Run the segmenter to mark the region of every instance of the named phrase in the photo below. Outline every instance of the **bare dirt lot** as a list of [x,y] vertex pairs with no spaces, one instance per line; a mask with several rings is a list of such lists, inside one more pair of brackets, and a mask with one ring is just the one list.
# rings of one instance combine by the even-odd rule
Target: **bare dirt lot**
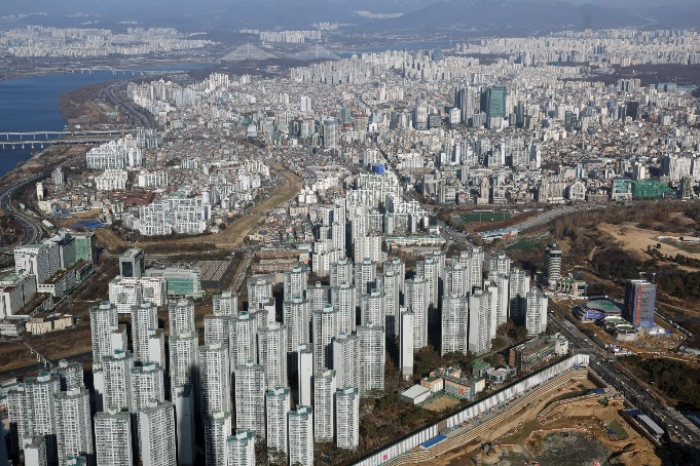
[[678,254],[695,259],[700,259],[700,253],[693,253],[663,242],[658,239],[659,236],[681,236],[677,233],[667,233],[651,230],[640,229],[633,225],[629,224],[616,225],[606,224],[599,224],[598,229],[612,236],[615,240],[620,242],[626,250],[636,253],[640,257],[646,258],[644,252],[649,247],[655,249],[660,244],[659,251],[663,254],[673,256]]
[[423,405],[421,407],[430,411],[437,412],[441,412],[459,405],[460,403],[459,401],[453,398],[443,396],[434,399]]

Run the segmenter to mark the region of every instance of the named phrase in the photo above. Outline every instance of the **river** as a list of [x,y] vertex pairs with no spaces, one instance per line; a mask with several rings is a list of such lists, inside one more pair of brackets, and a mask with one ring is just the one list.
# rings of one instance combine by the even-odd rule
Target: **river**
[[[130,79],[130,73],[114,75],[111,71],[95,71],[91,73],[71,73],[9,79],[0,82],[0,133],[9,132],[56,131],[63,130],[67,122],[62,116],[58,107],[58,98],[64,93],[77,88],[97,83],[119,79]],[[0,146],[0,177],[16,167],[18,163],[26,161],[34,154],[41,151],[40,140],[36,143],[33,149],[30,147],[10,149],[7,145],[3,150]],[[174,65],[167,67],[151,67],[143,68],[144,71],[162,71],[166,73],[170,70],[188,70],[200,68],[207,65],[189,65]],[[0,137],[0,141],[5,137]]]

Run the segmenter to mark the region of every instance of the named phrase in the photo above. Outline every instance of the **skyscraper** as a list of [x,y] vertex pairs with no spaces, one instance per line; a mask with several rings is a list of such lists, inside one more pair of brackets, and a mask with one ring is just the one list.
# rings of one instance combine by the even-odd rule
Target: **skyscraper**
[[288,417],[289,439],[289,464],[294,465],[299,464],[303,466],[313,466],[314,462],[314,441],[313,430],[314,426],[313,415],[313,409],[309,406],[298,405],[296,410],[290,411]]
[[636,327],[647,330],[654,328],[654,321],[656,297],[656,285],[644,280],[627,280],[625,288],[625,302],[622,316]]
[[359,342],[360,391],[361,395],[365,396],[375,390],[384,390],[385,348],[385,336],[383,327],[370,325],[368,326],[358,326],[357,330],[357,334]]
[[255,434],[251,431],[236,429],[236,433],[228,438],[227,442],[228,460],[228,466],[255,466],[256,462],[255,447]]
[[253,431],[258,438],[265,438],[266,433],[265,428],[265,393],[267,389],[265,378],[265,369],[260,365],[255,365],[251,359],[244,365],[239,365],[234,368],[235,398],[235,419],[237,428]]
[[175,415],[174,405],[166,401],[157,402],[152,400],[138,412],[139,432],[140,437],[139,448],[142,464],[157,466],[171,466],[177,464],[176,452]]
[[97,413],[94,418],[95,440],[95,449],[98,466],[133,466],[133,446],[131,420],[131,414],[124,412],[119,412],[115,410],[108,410],[110,411]]
[[149,330],[158,328],[158,316],[157,307],[148,302],[144,301],[139,306],[132,306],[131,313],[131,330],[132,344],[134,359],[139,362],[147,362],[149,359],[149,346],[148,342],[149,336]]
[[428,106],[426,100],[422,98],[418,98],[415,105],[414,110],[414,128],[417,130],[428,130]]
[[547,325],[547,317],[548,299],[539,288],[532,288],[526,295],[527,306],[526,315],[526,326],[528,335],[538,335],[546,331]]
[[336,389],[335,370],[325,370],[322,372],[317,372],[314,377],[314,441],[321,443],[333,441],[335,423],[334,418],[335,414],[334,409],[334,397]]
[[278,322],[274,322],[267,327],[258,328],[258,360],[265,370],[266,383],[270,387],[288,387],[287,362],[287,334],[286,327]]
[[90,409],[90,393],[84,388],[73,388],[68,391],[56,392],[53,397],[56,431],[56,436],[59,465],[64,466],[68,457],[84,455],[91,463],[94,459],[92,419]]
[[230,412],[217,412],[212,414],[208,414],[205,419],[204,426],[205,452],[206,466],[228,466],[228,460],[229,454],[227,441],[231,433],[231,416]]
[[231,392],[229,366],[228,350],[218,343],[212,345],[203,345],[198,348],[197,355],[199,376],[200,406],[202,416],[212,415],[215,413],[231,413]]
[[338,389],[335,394],[336,416],[336,446],[343,449],[354,450],[359,446],[359,415],[360,397],[358,388],[349,387],[345,389]]
[[273,458],[277,455],[282,455],[286,456],[288,451],[287,440],[288,432],[287,417],[291,408],[290,390],[287,388],[275,388],[267,390],[265,395],[266,415],[266,435],[267,447]]
[[486,114],[489,126],[492,127],[492,119],[502,119],[506,117],[506,88],[501,86],[494,86],[496,87],[491,87],[486,90]]
[[453,295],[451,296],[443,296],[442,312],[441,355],[453,352],[467,353],[468,349],[469,311],[469,299],[465,296],[461,296]]
[[327,304],[320,310],[313,312],[312,325],[314,349],[314,373],[318,373],[329,367],[332,361],[332,352],[333,348],[332,343],[333,339],[338,333],[338,312],[331,304]]

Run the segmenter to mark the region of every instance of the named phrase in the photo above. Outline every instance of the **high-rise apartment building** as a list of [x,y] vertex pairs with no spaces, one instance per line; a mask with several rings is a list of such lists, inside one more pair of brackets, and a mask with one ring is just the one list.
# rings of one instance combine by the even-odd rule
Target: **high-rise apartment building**
[[224,316],[229,317],[238,313],[238,295],[228,290],[212,297],[213,307],[212,313],[216,316]]
[[526,295],[530,289],[530,278],[526,271],[517,268],[513,268],[510,273],[509,288],[509,318],[519,325],[525,324],[527,302],[526,299]]
[[343,449],[354,450],[359,446],[359,418],[360,396],[358,388],[350,387],[343,389],[338,389],[335,394],[336,420],[336,446]]
[[465,296],[454,295],[450,296],[443,296],[442,309],[441,356],[453,352],[467,353],[468,349],[469,313],[469,299]]
[[353,333],[356,328],[356,295],[354,287],[348,282],[342,282],[337,286],[331,287],[331,302],[333,306],[338,312],[338,332]]
[[134,458],[131,416],[128,412],[119,412],[115,410],[110,410],[106,412],[98,412],[94,418],[95,444],[96,461],[99,466],[133,466]]
[[207,344],[217,343],[218,342],[227,347],[229,346],[229,324],[231,320],[231,316],[217,315],[212,314],[210,315],[205,315],[203,320],[204,324],[204,343]]
[[169,335],[178,335],[187,332],[191,332],[196,331],[194,313],[194,302],[187,299],[179,299],[179,300],[169,303],[168,307],[169,327]]
[[333,341],[333,362],[332,367],[336,373],[336,385],[338,389],[353,387],[359,388],[359,338],[354,334],[349,335],[341,332]]
[[243,365],[237,365],[234,370],[235,398],[235,419],[237,428],[253,431],[258,438],[265,438],[266,433],[265,426],[265,393],[267,389],[265,377],[265,370],[263,366],[254,364],[252,360]]
[[132,367],[131,372],[131,391],[132,411],[138,411],[144,409],[149,406],[153,402],[159,403],[165,401],[165,388],[164,369],[157,363],[149,362],[139,366]]
[[73,389],[79,389],[84,387],[84,373],[82,364],[78,361],[68,361],[62,358],[55,367],[51,368],[51,374],[57,376],[60,381],[60,389],[63,391],[67,391]]
[[147,302],[142,302],[140,305],[131,307],[131,328],[132,346],[134,358],[137,362],[145,362],[149,361],[149,347],[148,343],[149,335],[149,330],[158,328],[158,312],[156,306]]
[[414,335],[413,334],[415,326],[413,321],[414,315],[412,312],[402,307],[400,310],[400,324],[399,347],[399,364],[402,378],[405,380],[410,380],[413,375]]
[[291,408],[290,389],[281,387],[267,390],[265,395],[266,415],[266,436],[267,448],[273,458],[279,455],[287,456],[288,448],[288,427],[287,422],[288,414]]
[[413,333],[414,341],[414,348],[419,349],[428,345],[428,306],[429,306],[426,289],[428,285],[424,279],[419,278],[415,278],[406,281],[405,286],[406,287],[405,298],[406,307],[413,313],[413,319],[414,329]]
[[284,273],[284,297],[287,301],[293,298],[306,298],[306,292],[308,285],[308,271],[305,267],[297,266]]
[[228,466],[256,466],[255,443],[255,433],[251,431],[236,429],[236,433],[228,438],[227,442],[228,462]]
[[229,336],[228,340],[230,357],[231,373],[236,365],[244,365],[250,360],[257,361],[256,339],[257,329],[257,323],[254,317],[247,312],[242,312],[237,316],[232,316],[229,323]]
[[491,312],[489,295],[481,290],[475,290],[469,298],[469,336],[468,345],[469,351],[475,354],[481,354],[488,351],[491,347],[490,328],[490,316]]
[[64,466],[68,457],[84,455],[90,463],[94,463],[93,433],[89,391],[84,388],[76,388],[55,393],[53,401],[56,427],[56,437],[59,466]]
[[215,413],[231,413],[231,382],[229,368],[229,364],[228,349],[219,344],[200,346],[197,351],[197,357],[199,378],[200,402],[200,408],[202,416],[212,415]]
[[548,299],[539,288],[532,288],[526,295],[527,308],[526,313],[526,326],[528,335],[538,335],[545,332],[547,328],[547,319]]
[[111,356],[102,358],[102,365],[104,376],[104,406],[108,409],[115,409],[118,411],[132,411],[131,373],[134,366],[133,358],[131,352],[118,350]]
[[229,455],[227,441],[231,434],[231,416],[230,412],[217,412],[206,415],[204,422],[205,460],[206,466],[228,466],[228,459]]
[[298,405],[296,410],[290,411],[288,415],[289,445],[289,465],[314,466],[314,435],[313,431],[314,425],[313,416],[313,408],[309,406]]
[[142,465],[165,466],[172,466],[177,464],[177,454],[175,424],[175,409],[172,403],[165,401],[152,401],[137,412],[139,426],[139,432],[140,438],[139,447]]
[[305,343],[300,345],[299,345],[297,353],[297,367],[296,365],[298,381],[298,404],[300,405],[311,406],[312,402],[313,390],[313,344],[309,343]]
[[299,297],[295,297],[288,301],[286,297],[283,306],[283,320],[288,333],[288,352],[291,353],[298,351],[299,345],[303,343],[310,342],[310,314],[308,311],[308,304],[306,300]]
[[318,373],[329,367],[332,361],[333,339],[338,333],[338,311],[330,304],[326,304],[323,309],[313,312],[312,321],[312,328],[314,348],[314,373]]
[[112,307],[109,302],[103,302],[99,305],[90,307],[90,319],[93,362],[99,362],[103,357],[111,355],[113,351],[112,346],[112,334],[118,325],[118,316],[116,308]]
[[273,322],[267,327],[258,328],[258,360],[265,370],[265,378],[268,387],[288,387],[287,360],[287,332],[286,327],[278,322]]
[[357,331],[358,340],[359,340],[360,393],[364,396],[376,390],[384,390],[385,348],[385,336],[383,327],[370,325],[368,326],[358,326]]
[[319,443],[330,442],[334,439],[335,416],[334,407],[334,398],[336,387],[335,370],[325,370],[322,372],[317,372],[314,377],[314,440]]

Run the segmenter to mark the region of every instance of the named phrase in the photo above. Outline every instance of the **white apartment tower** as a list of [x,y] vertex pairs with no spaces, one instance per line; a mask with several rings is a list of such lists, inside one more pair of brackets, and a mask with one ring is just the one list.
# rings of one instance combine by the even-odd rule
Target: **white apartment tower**
[[504,252],[500,252],[491,256],[489,264],[489,274],[502,274],[506,275],[510,274],[511,264],[511,260]]
[[546,331],[547,325],[547,319],[548,299],[539,288],[533,288],[526,294],[526,299],[527,305],[525,322],[528,335],[538,335]]
[[330,287],[338,287],[342,283],[348,283],[352,284],[354,279],[354,267],[353,262],[345,258],[330,264]]
[[450,265],[446,266],[444,273],[443,295],[452,296],[450,295],[460,296],[464,296],[471,292],[467,282],[467,273],[462,262],[455,261]]
[[284,273],[284,298],[287,300],[298,297],[305,298],[308,284],[308,273],[307,269],[301,266],[294,266],[291,270]]
[[231,392],[228,350],[220,344],[199,346],[197,353],[198,370],[199,374],[200,408],[203,416],[211,415],[222,412],[227,413],[231,413]]
[[314,426],[313,415],[313,408],[309,406],[298,405],[296,410],[289,412],[288,419],[289,441],[289,465],[313,466],[314,462],[314,439],[313,430]]
[[158,402],[152,401],[138,412],[139,432],[140,437],[139,448],[142,464],[157,466],[177,466],[175,422],[175,409],[172,403],[165,401]]
[[20,441],[20,445],[24,445],[31,437],[44,436],[46,443],[46,453],[48,461],[53,463],[57,460],[56,427],[56,422],[54,406],[54,395],[60,391],[60,379],[56,376],[52,376],[47,372],[41,372],[35,377],[25,378],[23,404],[24,435]]
[[248,300],[248,306],[249,310],[254,310],[263,307],[273,296],[271,283],[263,279],[252,279],[252,278],[247,281]]
[[180,299],[175,302],[168,305],[169,321],[169,335],[175,335],[195,331],[194,302],[186,299]]
[[313,312],[312,324],[314,351],[314,373],[319,373],[330,366],[332,359],[332,343],[333,339],[338,333],[338,311],[330,304],[326,304],[323,309]]
[[521,325],[525,323],[526,313],[526,295],[530,289],[530,277],[525,271],[517,268],[513,268],[510,273],[509,288],[509,318]]
[[213,314],[216,316],[225,316],[229,317],[238,313],[238,295],[229,291],[223,291],[222,294],[213,296]]
[[170,365],[169,370],[171,390],[174,392],[176,388],[180,387],[189,386],[196,392],[197,383],[196,382],[198,339],[197,334],[193,332],[186,332],[179,335],[170,335],[169,340],[169,360]]
[[314,440],[319,443],[330,442],[334,440],[334,429],[335,423],[334,418],[335,414],[334,409],[334,397],[336,390],[335,370],[325,370],[314,375]]
[[355,265],[355,279],[356,299],[359,303],[361,295],[369,292],[374,285],[376,278],[376,262],[373,262],[370,258],[365,258],[362,262]]
[[148,349],[147,362],[154,362],[159,364],[163,367],[166,367],[165,344],[165,340],[164,331],[161,329],[153,328],[148,330],[148,337],[147,341]]
[[346,334],[341,332],[333,342],[333,362],[332,367],[336,373],[336,385],[338,389],[353,387],[359,388],[359,340],[356,334]]
[[228,466],[228,459],[229,453],[227,449],[227,441],[231,434],[231,416],[230,412],[216,412],[206,416],[204,423],[205,451],[205,462],[206,466]]
[[468,349],[469,311],[469,299],[465,296],[454,295],[450,296],[443,296],[442,312],[441,355],[453,352],[467,353]]
[[237,428],[253,431],[258,438],[265,438],[265,394],[266,390],[265,371],[261,365],[255,365],[251,359],[244,365],[235,366],[234,375],[235,389],[234,393],[235,399],[235,419]]
[[98,362],[105,356],[110,356],[112,353],[112,332],[118,327],[118,317],[117,310],[111,306],[109,302],[103,302],[96,306],[90,307],[90,319],[92,346],[93,361]]
[[385,336],[383,327],[370,325],[368,326],[358,326],[357,330],[357,334],[359,342],[359,353],[360,385],[361,395],[365,396],[375,390],[384,390],[385,348]]
[[371,324],[379,326],[384,326],[385,322],[384,303],[384,295],[378,289],[372,289],[369,294],[364,294],[360,296],[361,324],[365,326]]
[[562,252],[558,244],[551,244],[547,246],[545,256],[544,272],[549,284],[551,285],[557,282],[561,277]]
[[249,360],[257,361],[256,345],[257,321],[247,312],[242,312],[237,316],[232,316],[229,323],[229,336],[228,340],[230,357],[231,373],[236,365],[244,365]]
[[307,301],[300,297],[296,297],[289,300],[285,300],[283,304],[283,318],[288,334],[288,352],[292,353],[297,351],[300,344],[305,343],[310,341],[309,329],[310,319]]
[[147,302],[142,302],[140,305],[131,307],[131,328],[132,346],[134,358],[137,362],[147,362],[149,359],[149,347],[148,343],[149,335],[149,330],[158,328],[158,312],[156,306]]
[[360,418],[359,414],[360,401],[359,388],[349,387],[344,389],[338,389],[335,394],[336,422],[336,447],[349,450],[355,450],[359,445],[359,434]]
[[290,390],[287,388],[280,387],[267,390],[265,397],[266,413],[266,434],[267,448],[273,455],[280,454],[286,456],[288,452],[287,440],[288,434],[287,418],[291,405]]
[[297,363],[298,391],[298,404],[300,405],[311,406],[313,393],[313,344],[309,343],[305,343],[298,346]]
[[124,412],[119,412],[115,410],[111,410],[107,412],[97,412],[94,419],[96,463],[101,466],[133,466],[133,448],[131,414]]
[[414,330],[413,313],[402,307],[400,311],[400,330],[399,353],[400,359],[399,364],[401,371],[401,375],[404,380],[410,380],[413,375],[414,338],[413,334]]
[[191,385],[186,385],[172,388],[172,401],[175,406],[175,413],[177,444],[178,462],[180,466],[190,466],[194,465],[195,451],[195,401],[196,395]]
[[220,343],[228,348],[229,344],[229,324],[232,316],[216,315],[212,314],[210,315],[205,315],[203,320],[204,324],[204,344]]
[[131,389],[132,411],[138,411],[144,409],[150,405],[152,401],[159,402],[165,402],[165,389],[164,370],[158,363],[149,362],[140,366],[136,366],[131,369]]
[[104,376],[104,406],[109,409],[115,409],[118,411],[131,411],[132,407],[131,388],[131,373],[134,366],[133,358],[131,353],[127,351],[118,350],[111,356],[103,358],[102,365]]
[[415,278],[406,281],[405,285],[406,289],[405,294],[405,300],[406,306],[413,314],[413,319],[414,329],[413,333],[414,341],[414,348],[419,349],[428,345],[428,310],[427,291],[428,283],[423,279],[419,278]]
[[476,289],[469,298],[469,351],[475,354],[481,354],[490,350],[491,344],[491,340],[489,335],[490,321],[490,305],[489,296],[481,290]]
[[268,387],[288,387],[287,370],[287,332],[286,327],[278,322],[274,322],[267,327],[258,328],[258,360],[265,370],[265,378]]
[[402,285],[403,277],[399,277],[394,271],[387,271],[377,275],[377,288],[383,295],[383,301],[384,323],[386,329],[387,337],[392,338],[398,336],[400,327],[399,323],[400,291],[403,287]]
[[356,328],[356,295],[354,287],[348,282],[342,282],[337,286],[331,287],[331,302],[334,308],[338,310],[338,332],[353,333]]
[[60,382],[60,389],[63,391],[74,389],[79,389],[84,387],[84,376],[82,364],[78,361],[73,361],[69,362],[62,358],[58,363],[58,366],[52,368],[51,373],[59,378]]
[[235,434],[229,437],[227,441],[228,462],[228,466],[256,466],[255,443],[255,436],[254,432],[245,430],[237,429]]

